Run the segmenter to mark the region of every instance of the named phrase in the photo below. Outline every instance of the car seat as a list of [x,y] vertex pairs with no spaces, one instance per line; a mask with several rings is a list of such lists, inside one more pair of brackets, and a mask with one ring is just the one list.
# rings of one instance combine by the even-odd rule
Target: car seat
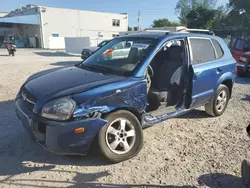
[[[152,80],[152,84],[148,94],[148,101],[150,105],[157,109],[159,106],[164,105],[169,105],[172,103],[173,95],[180,82],[177,81],[180,79],[179,76],[183,75],[179,73],[177,76],[175,73],[183,64],[182,49],[182,48],[178,46],[172,46],[168,51],[168,59],[163,61],[162,65],[159,67],[159,71],[156,71],[154,78]],[[173,75],[175,75],[174,79],[173,80]]]

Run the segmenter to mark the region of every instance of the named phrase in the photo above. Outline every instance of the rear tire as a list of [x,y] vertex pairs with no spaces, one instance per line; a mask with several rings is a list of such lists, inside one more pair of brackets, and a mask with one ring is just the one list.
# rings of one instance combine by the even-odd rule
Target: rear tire
[[119,110],[106,116],[105,118],[108,122],[99,132],[98,137],[98,141],[101,151],[105,157],[113,163],[117,163],[134,157],[138,154],[142,147],[143,143],[143,134],[142,129],[140,123],[135,115],[127,111],[123,110]]
[[216,116],[221,116],[225,111],[227,107],[230,96],[229,90],[227,86],[223,85],[220,85],[217,90],[215,95],[214,95],[212,99],[209,103],[205,105],[205,110],[207,114],[215,117]]

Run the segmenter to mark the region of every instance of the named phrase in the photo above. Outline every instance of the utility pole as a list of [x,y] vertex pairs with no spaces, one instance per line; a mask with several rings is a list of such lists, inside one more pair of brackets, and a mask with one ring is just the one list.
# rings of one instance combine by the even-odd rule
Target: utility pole
[[192,0],[192,9],[195,9],[196,1],[194,0]]
[[140,31],[140,27],[141,15],[140,10],[138,13],[138,26],[137,30]]

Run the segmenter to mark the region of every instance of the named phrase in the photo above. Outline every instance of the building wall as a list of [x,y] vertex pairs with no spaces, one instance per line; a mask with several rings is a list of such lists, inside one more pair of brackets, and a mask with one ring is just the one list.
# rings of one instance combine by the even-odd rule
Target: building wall
[[[120,31],[127,31],[128,25],[128,15],[124,14],[116,14],[100,12],[95,12],[78,10],[66,9],[55,8],[49,7],[43,7],[47,10],[42,13],[42,22],[44,37],[44,47],[49,49],[49,38],[54,34],[58,34],[59,37],[84,37],[99,38],[101,41],[105,39],[109,39],[113,38],[113,35],[118,35]],[[115,19],[120,20],[120,26],[112,26],[112,20]]]
[[[22,40],[26,43],[25,44],[29,45],[30,42],[30,38],[36,38],[35,37],[36,34],[39,40],[39,44],[38,47],[41,47],[41,42],[40,37],[41,39],[40,32],[40,26],[36,25],[19,24],[14,24],[13,27],[13,32],[16,37],[20,40]],[[31,47],[36,47],[32,45]],[[34,39],[31,39],[32,40]]]

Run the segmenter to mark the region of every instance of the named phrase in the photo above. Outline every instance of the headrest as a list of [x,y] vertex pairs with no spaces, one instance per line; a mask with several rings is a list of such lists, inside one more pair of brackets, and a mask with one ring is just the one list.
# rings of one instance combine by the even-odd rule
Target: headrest
[[182,61],[183,60],[182,53],[182,48],[180,47],[174,46],[176,47],[171,47],[169,50],[169,56],[171,61]]

